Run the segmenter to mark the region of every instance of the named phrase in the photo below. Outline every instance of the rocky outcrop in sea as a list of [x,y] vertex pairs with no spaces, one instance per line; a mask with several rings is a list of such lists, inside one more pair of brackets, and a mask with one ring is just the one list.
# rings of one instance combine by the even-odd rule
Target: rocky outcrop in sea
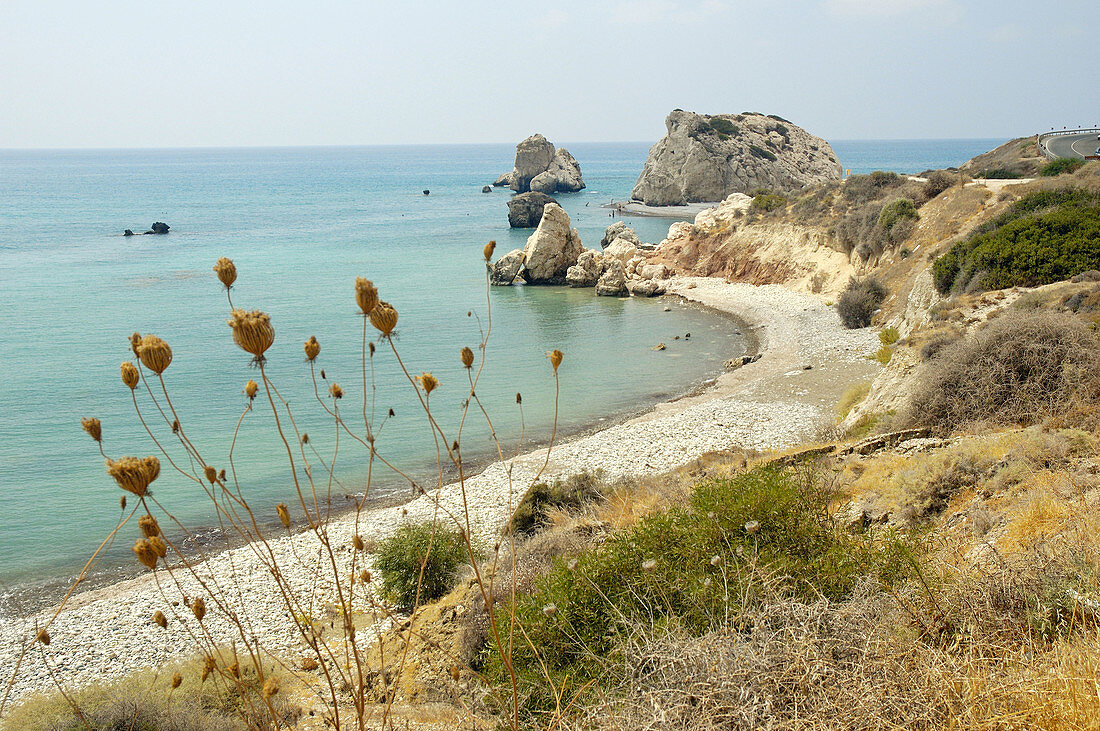
[[542,218],[545,206],[549,203],[558,203],[555,199],[545,193],[531,191],[514,196],[508,202],[508,217],[510,228],[533,228],[538,226]]
[[811,184],[841,178],[841,166],[828,142],[779,117],[754,113],[706,115],[675,109],[666,119],[667,134],[651,148],[643,170],[631,194],[632,199],[653,206],[682,205],[687,203],[721,201],[734,192],[749,193],[761,188],[776,192],[790,192]]
[[558,192],[576,192],[586,187],[582,178],[579,163],[565,148],[557,148],[540,134],[536,134],[520,142],[517,146],[513,172],[503,174],[492,184],[497,187],[506,186],[519,193],[534,191],[546,194]]

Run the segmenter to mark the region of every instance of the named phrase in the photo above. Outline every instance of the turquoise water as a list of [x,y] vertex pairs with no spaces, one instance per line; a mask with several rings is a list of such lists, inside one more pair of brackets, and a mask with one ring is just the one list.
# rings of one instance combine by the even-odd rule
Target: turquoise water
[[[211,464],[227,468],[228,442],[245,405],[244,382],[257,374],[226,328],[227,301],[210,267],[219,256],[233,257],[239,270],[233,304],[270,313],[277,334],[267,370],[320,454],[331,455],[335,428],[315,400],[301,344],[311,334],[323,344],[318,366],[345,389],[341,410],[350,418],[361,410],[364,390],[359,368],[362,320],[354,305],[353,278],[369,276],[400,313],[398,347],[411,372],[432,371],[442,383],[431,399],[443,427],[453,434],[466,392],[458,348],[476,345],[488,316],[481,246],[495,238],[500,253],[522,246],[530,232],[508,229],[504,190],[483,194],[480,187],[511,166],[511,145],[352,148],[75,151],[0,151],[0,275],[4,296],[0,327],[0,603],[48,596],[75,571],[117,521],[120,491],[106,474],[95,444],[79,430],[82,416],[100,417],[108,456],[158,454],[139,422],[117,368],[129,357],[130,332],[154,333],[168,340],[175,354],[165,380],[185,430]],[[514,394],[522,391],[525,444],[545,441],[553,424],[554,384],[545,354],[554,347],[564,350],[558,426],[567,433],[627,414],[700,384],[745,347],[735,322],[699,308],[664,301],[593,297],[590,291],[515,287],[490,291],[493,326],[480,393],[504,444],[515,446],[522,424]],[[581,193],[558,196],[588,247],[596,247],[610,218],[600,204],[627,197],[646,156],[648,144],[571,144],[589,187]],[[376,413],[394,409],[378,444],[385,456],[419,479],[431,478],[434,447],[414,397],[391,353],[381,349],[375,359]],[[246,495],[263,512],[292,495],[285,458],[268,409],[258,408],[244,419],[234,457]],[[993,146],[989,141],[951,141],[946,150],[934,144],[841,143],[837,155],[855,172],[881,158],[905,173],[960,162]],[[165,465],[154,494],[188,526],[211,526],[212,511],[198,489]],[[364,491],[366,454],[344,439],[336,465],[335,500]],[[462,433],[465,458],[483,461],[495,452],[484,422],[474,418]],[[98,567],[101,578],[133,569],[127,532]],[[385,471],[374,473],[372,495],[408,495],[408,483]],[[644,240],[661,240],[670,221],[640,217],[630,221]],[[172,225],[169,236],[122,237],[122,229],[144,230],[155,219]],[[159,435],[174,445],[169,428],[146,400],[140,403]],[[664,353],[650,349],[659,340],[671,345]]]

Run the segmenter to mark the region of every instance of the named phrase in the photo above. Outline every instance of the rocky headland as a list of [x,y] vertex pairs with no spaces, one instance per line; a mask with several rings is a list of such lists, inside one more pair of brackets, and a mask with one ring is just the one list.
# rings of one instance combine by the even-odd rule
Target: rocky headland
[[650,206],[681,205],[694,202],[717,202],[736,192],[747,194],[762,188],[773,192],[791,192],[812,184],[841,178],[841,166],[828,142],[781,118],[754,113],[707,115],[675,109],[666,119],[667,134],[652,147],[642,172],[631,194],[632,199]]
[[516,149],[514,168],[511,172],[502,174],[493,184],[496,188],[506,186],[518,193],[533,191],[550,195],[556,192],[576,192],[586,187],[583,181],[579,164],[575,158],[564,148],[557,148],[540,134],[535,134],[519,143]]

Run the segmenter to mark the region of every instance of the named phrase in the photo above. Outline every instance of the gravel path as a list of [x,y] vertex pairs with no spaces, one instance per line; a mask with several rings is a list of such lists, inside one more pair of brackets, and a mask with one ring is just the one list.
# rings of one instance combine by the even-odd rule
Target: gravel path
[[[738,316],[755,334],[762,354],[759,361],[721,375],[703,393],[668,402],[626,422],[553,448],[548,463],[543,449],[521,456],[506,465],[498,462],[464,483],[473,535],[490,546],[521,494],[546,464],[543,480],[599,468],[612,477],[662,472],[685,463],[706,452],[738,447],[761,450],[787,447],[807,440],[833,419],[833,407],[847,386],[871,378],[878,366],[867,358],[879,345],[873,330],[843,330],[834,309],[810,295],[792,292],[777,285],[730,284],[717,279],[676,278],[668,292]],[[302,645],[267,565],[271,562],[263,547],[253,544],[217,555],[197,568],[201,578],[225,590],[210,592],[190,578],[176,586],[165,571],[76,596],[49,629],[53,640],[47,649],[36,643],[24,659],[11,697],[53,687],[46,664],[61,671],[71,687],[118,676],[194,653],[197,623],[182,602],[184,597],[204,596],[210,611],[203,625],[217,642],[240,644],[257,640],[270,653],[291,657],[302,653]],[[314,534],[306,532],[273,540],[269,546],[283,574],[294,587],[305,612],[319,617],[332,589],[322,578],[331,575]],[[358,533],[368,538],[384,538],[405,520],[425,520],[437,512],[435,496],[423,496],[405,505],[361,514]],[[0,683],[10,678],[19,650],[49,612],[0,625]],[[332,544],[339,547],[342,574],[350,568],[355,517],[350,515],[329,525]],[[438,496],[438,510],[461,515],[462,496],[457,484],[445,486]],[[149,619],[158,608],[169,616],[169,630],[162,630]],[[245,628],[243,633],[225,618],[233,612]],[[229,598],[219,606],[210,597],[219,593]]]

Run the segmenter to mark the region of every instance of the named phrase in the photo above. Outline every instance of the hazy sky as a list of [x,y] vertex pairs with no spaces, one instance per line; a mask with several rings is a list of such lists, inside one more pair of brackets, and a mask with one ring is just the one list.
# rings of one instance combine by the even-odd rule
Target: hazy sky
[[656,140],[663,132],[663,118],[675,106],[707,113],[754,111],[778,114],[826,138],[1010,137],[1063,125],[1100,124],[1100,2],[1093,0],[654,0],[530,2],[385,2],[186,0],[0,0],[0,148],[514,142],[538,130],[554,141]]

